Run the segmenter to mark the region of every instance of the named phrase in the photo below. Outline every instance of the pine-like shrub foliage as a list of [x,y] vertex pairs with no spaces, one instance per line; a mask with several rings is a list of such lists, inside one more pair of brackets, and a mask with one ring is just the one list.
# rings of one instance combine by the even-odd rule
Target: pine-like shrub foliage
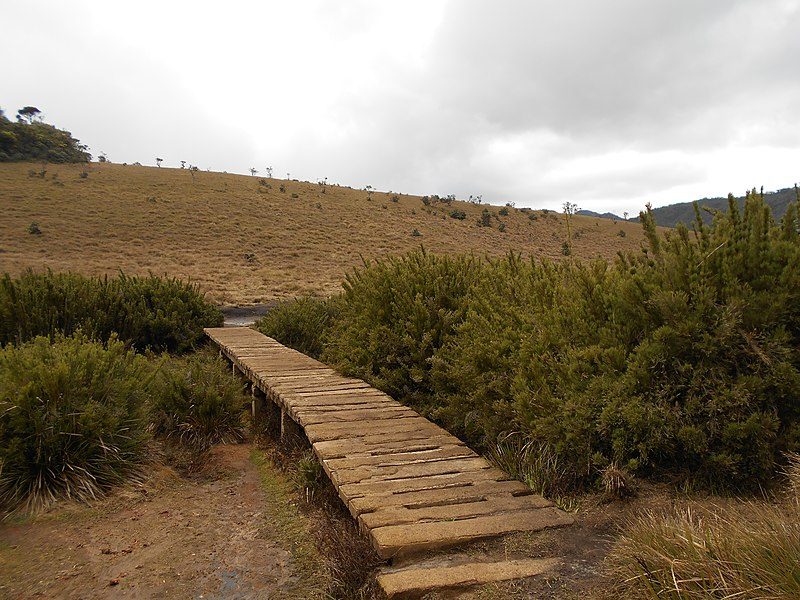
[[369,263],[347,276],[337,318],[328,333],[322,358],[350,375],[364,379],[380,389],[424,412],[431,407],[431,378],[432,360],[440,349],[450,338],[464,317],[466,301],[480,268],[480,261],[470,257],[444,257],[432,255],[420,250],[401,257]]
[[0,351],[0,508],[35,510],[60,498],[87,500],[100,496],[108,487],[123,481],[134,472],[144,459],[147,438],[144,411],[150,367],[146,359],[127,350],[122,342],[112,339],[105,346],[79,335],[71,338],[37,338],[19,347],[8,346]]
[[283,344],[297,350],[314,358],[319,358],[322,352],[325,339],[328,331],[337,317],[339,309],[339,301],[338,297],[327,299],[311,297],[304,297],[280,302],[263,317],[256,321],[254,327],[262,333],[279,341]]
[[152,384],[152,400],[150,404],[150,428],[155,436],[203,450],[214,443],[228,443],[241,441],[243,434],[242,420],[243,406],[246,399],[243,393],[243,384],[230,370],[227,364],[213,352],[201,351],[182,358],[176,358],[163,362]]
[[[567,479],[589,485],[611,462],[644,477],[682,477],[702,486],[743,488],[769,479],[782,452],[800,448],[800,221],[796,204],[777,225],[760,195],[749,193],[742,212],[732,199],[729,212],[717,214],[711,227],[698,218],[693,232],[682,226],[664,236],[658,234],[650,211],[641,215],[648,243],[640,254],[620,255],[615,261],[527,261],[513,255],[493,262],[467,257],[445,258],[418,251],[407,256],[368,264],[347,277],[335,318],[318,328],[316,319],[300,318],[304,347],[323,347],[321,358],[350,375],[360,377],[428,415],[482,449],[492,448],[499,435],[513,431],[554,451]],[[282,340],[275,328],[267,332]]]
[[183,352],[190,350],[203,339],[203,327],[222,325],[223,316],[219,310],[205,300],[195,285],[175,279],[154,276],[132,277],[121,274],[117,277],[89,277],[72,273],[37,273],[28,270],[15,280],[6,274],[0,281],[0,344],[20,343],[38,336],[69,335],[80,328],[89,337],[106,340],[115,332],[121,340],[140,350]]
[[433,393],[442,420],[480,443],[488,441],[504,430],[517,429],[554,448],[576,475],[589,482],[612,460],[642,475],[680,474],[706,485],[741,488],[768,478],[781,451],[797,448],[800,438],[800,341],[798,337],[800,301],[800,249],[796,206],[791,208],[780,225],[775,225],[761,196],[749,193],[743,215],[732,200],[729,213],[719,213],[709,228],[698,219],[693,236],[685,226],[662,238],[658,236],[650,212],[641,215],[650,246],[641,256],[620,256],[614,263],[528,263],[513,257],[488,265],[470,297],[466,317],[449,344],[436,355]]

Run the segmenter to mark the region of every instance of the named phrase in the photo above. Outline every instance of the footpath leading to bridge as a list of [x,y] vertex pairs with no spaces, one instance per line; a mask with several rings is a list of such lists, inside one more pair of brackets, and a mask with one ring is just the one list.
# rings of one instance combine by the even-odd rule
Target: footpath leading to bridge
[[451,434],[361,380],[345,377],[327,366],[247,327],[209,328],[205,333],[219,346],[220,351],[251,384],[254,418],[267,420],[288,444],[309,442],[344,504],[371,540],[376,552],[388,563],[377,580],[389,597],[420,595],[430,590],[539,575],[555,567],[558,559],[526,559],[471,562],[457,555],[431,557],[431,552],[519,532],[571,525],[573,519],[518,481],[514,481]]

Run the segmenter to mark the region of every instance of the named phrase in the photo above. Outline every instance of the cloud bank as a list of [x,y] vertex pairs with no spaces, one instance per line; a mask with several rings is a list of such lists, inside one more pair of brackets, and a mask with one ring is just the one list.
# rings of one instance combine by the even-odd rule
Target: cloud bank
[[182,159],[204,168],[241,172],[273,166],[276,174],[414,193],[481,194],[491,202],[557,209],[566,199],[593,210],[638,211],[646,201],[659,205],[763,185],[770,190],[800,181],[800,125],[795,108],[800,105],[800,0],[539,1],[473,0],[390,2],[314,2],[295,3],[141,2],[126,6],[91,2],[42,2],[35,11],[18,3],[2,8],[7,22],[0,49],[9,58],[0,104],[10,115],[26,103],[40,107],[49,119],[118,162],[154,163],[155,155],[176,166]]

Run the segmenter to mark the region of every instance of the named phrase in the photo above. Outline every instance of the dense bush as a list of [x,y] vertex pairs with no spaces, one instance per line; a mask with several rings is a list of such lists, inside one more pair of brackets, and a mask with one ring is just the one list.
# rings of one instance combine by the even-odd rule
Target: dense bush
[[647,253],[589,265],[571,262],[558,265],[528,263],[513,258],[488,266],[470,299],[469,314],[452,343],[437,356],[435,396],[446,421],[472,435],[490,439],[512,423],[538,440],[551,444],[576,472],[590,480],[612,460],[637,473],[679,472],[707,484],[739,486],[755,483],[770,476],[779,452],[796,447],[800,439],[798,304],[800,297],[800,251],[795,210],[790,211],[782,226],[774,226],[761,198],[752,193],[743,216],[732,202],[730,214],[720,214],[711,230],[699,223],[695,241],[684,226],[660,240],[649,213],[642,216],[651,247]]
[[182,359],[173,359],[162,364],[152,384],[152,400],[150,404],[150,427],[155,436],[203,449],[214,443],[227,443],[241,441],[243,432],[241,420],[245,398],[241,381],[231,372],[226,363],[213,352],[202,351]]
[[0,110],[0,162],[11,161],[31,161],[35,160],[58,163],[88,162],[91,158],[85,145],[83,145],[68,132],[45,123],[34,121],[29,123],[21,122],[10,122]]
[[145,358],[126,350],[122,343],[113,339],[105,345],[77,336],[73,338],[58,338],[52,345],[49,338],[40,337],[17,348],[9,346],[0,351],[0,507],[35,509],[62,497],[83,500],[95,498],[112,485],[120,482],[135,471],[144,458],[146,439],[144,412],[147,384],[150,368]]
[[800,242],[797,206],[792,205],[779,225],[774,222],[762,198],[754,192],[748,195],[743,214],[732,199],[729,212],[718,214],[711,228],[698,219],[694,235],[683,225],[664,237],[658,235],[650,212],[641,215],[649,247],[638,254],[621,255],[613,262],[529,262],[514,256],[490,262],[466,258],[442,258],[421,252],[365,266],[348,277],[338,317],[321,340],[307,327],[304,345],[323,344],[322,359],[416,407],[483,449],[490,449],[500,435],[513,430],[555,452],[565,479],[588,485],[609,467],[643,476],[680,476],[703,486],[741,488],[760,483],[772,476],[781,453],[800,448]]
[[281,343],[315,358],[320,358],[327,332],[336,318],[338,311],[339,302],[337,298],[325,299],[307,297],[283,301],[279,303],[254,324],[255,328],[266,335],[281,341]]
[[60,333],[68,335],[80,328],[87,335],[105,340],[113,333],[140,350],[185,352],[202,340],[204,327],[222,325],[222,313],[206,301],[196,286],[176,279],[162,278],[151,275],[147,277],[88,277],[71,273],[36,273],[28,271],[15,280],[6,274],[0,281],[0,344],[19,343],[39,335],[54,336]]
[[417,251],[404,257],[371,263],[347,276],[338,315],[326,338],[323,359],[337,366],[348,374],[361,378],[424,411],[431,401],[431,360],[452,335],[464,316],[467,296],[479,271],[479,260],[469,257],[441,257]]

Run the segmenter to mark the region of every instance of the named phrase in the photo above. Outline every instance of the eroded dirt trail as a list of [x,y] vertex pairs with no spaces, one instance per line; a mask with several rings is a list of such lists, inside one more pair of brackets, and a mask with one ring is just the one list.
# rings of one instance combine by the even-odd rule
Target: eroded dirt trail
[[187,481],[166,468],[152,476],[147,484],[119,493],[91,509],[77,508],[49,515],[23,525],[0,525],[0,598],[99,598],[112,597],[143,598],[253,598],[296,597],[300,577],[291,553],[264,512],[267,501],[256,466],[250,460],[250,444],[215,447],[211,463],[212,475],[202,481]]

